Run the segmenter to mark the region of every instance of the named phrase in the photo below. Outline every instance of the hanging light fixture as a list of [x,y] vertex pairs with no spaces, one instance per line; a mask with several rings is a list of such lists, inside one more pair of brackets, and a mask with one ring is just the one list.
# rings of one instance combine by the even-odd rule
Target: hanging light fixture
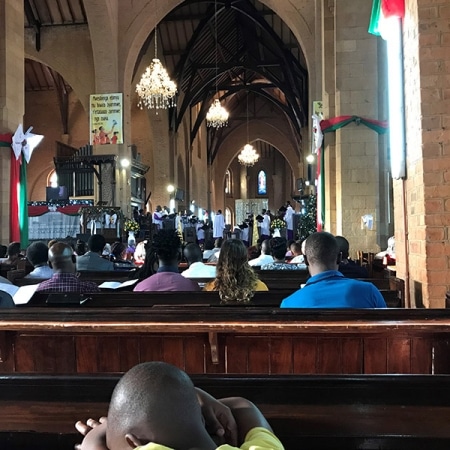
[[213,103],[210,107],[207,113],[206,118],[207,122],[207,126],[211,127],[218,128],[228,125],[228,119],[229,115],[226,109],[221,106],[219,99],[215,99]]
[[[211,105],[208,111],[206,116],[207,126],[210,127],[218,128],[228,125],[228,120],[229,114],[225,108],[221,106],[220,101],[217,97]],[[216,90],[216,96],[218,96],[218,46],[217,23],[217,0],[215,0],[215,16],[214,14],[215,22],[215,66],[216,74],[215,78]]]
[[140,81],[136,86],[136,91],[139,97],[138,108],[139,106],[142,110],[144,106],[150,109],[165,109],[176,106],[175,97],[177,90],[177,86],[170,78],[165,68],[157,57],[157,27],[155,27],[155,56],[151,63],[142,76]]
[[241,164],[247,166],[253,166],[259,159],[259,155],[251,144],[246,144],[238,156],[238,159]]
[[[252,166],[258,161],[260,156],[251,144],[247,143],[243,148],[238,156],[239,163],[245,166]],[[247,94],[247,142],[249,142],[249,127],[248,106],[248,92]]]

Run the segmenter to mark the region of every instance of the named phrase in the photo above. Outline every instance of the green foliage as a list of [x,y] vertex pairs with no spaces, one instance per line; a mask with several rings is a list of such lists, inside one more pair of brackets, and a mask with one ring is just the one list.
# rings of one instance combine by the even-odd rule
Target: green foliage
[[305,208],[305,212],[301,216],[297,231],[299,241],[307,238],[311,234],[317,231],[316,217],[317,215],[317,200],[316,195],[310,195],[306,203]]

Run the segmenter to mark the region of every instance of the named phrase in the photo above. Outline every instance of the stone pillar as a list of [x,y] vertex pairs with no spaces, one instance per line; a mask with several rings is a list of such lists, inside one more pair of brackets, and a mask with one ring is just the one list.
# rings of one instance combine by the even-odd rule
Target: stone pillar
[[[351,124],[335,132],[336,184],[336,228],[335,233],[344,235],[350,242],[353,250],[362,249],[372,251],[378,250],[377,235],[379,224],[379,167],[378,134],[366,127]],[[367,19],[370,15],[371,1],[362,2],[335,2],[335,77],[336,81],[335,104],[335,116],[354,115],[378,120],[378,103],[377,40],[367,33]],[[368,214],[373,215],[374,230],[361,229],[361,217]]]
[[247,166],[243,165],[240,165],[240,198],[243,199],[247,199],[248,197],[248,183],[247,170]]
[[[18,125],[22,123],[24,111],[24,10],[23,1],[15,0],[0,0],[0,133],[14,132]],[[9,200],[10,182],[10,164],[11,152],[8,148],[0,147],[0,242],[5,245],[9,240],[9,212],[10,204]]]

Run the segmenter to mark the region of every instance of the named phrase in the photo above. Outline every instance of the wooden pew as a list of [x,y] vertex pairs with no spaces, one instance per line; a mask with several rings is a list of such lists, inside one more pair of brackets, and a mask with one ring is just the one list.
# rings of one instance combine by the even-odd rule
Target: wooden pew
[[8,278],[8,272],[12,270],[14,270],[18,267],[15,265],[8,264],[4,263],[1,263],[0,266],[0,276],[5,277],[3,278]]
[[[281,304],[282,300],[293,293],[295,291],[289,289],[269,291],[257,291],[252,299],[247,303],[222,303],[218,293],[213,291],[185,292],[131,292],[132,286],[130,288],[114,290],[103,289],[102,293],[82,294],[83,295],[75,294],[69,295],[66,302],[61,296],[55,295],[49,299],[49,293],[35,293],[28,305],[21,305],[26,307],[47,306],[65,306],[69,305],[74,306],[77,304],[84,307],[152,307],[158,305],[177,306],[234,306],[249,307],[253,306],[266,307],[277,307]],[[403,307],[396,291],[388,290],[380,290],[389,308],[400,308]]]
[[269,290],[284,289],[289,289],[296,290],[300,288],[301,284],[305,284],[309,276],[308,270],[283,271],[271,270],[262,270],[256,269],[255,271],[261,281],[262,281],[268,286]]
[[[122,282],[127,281],[130,277],[130,271],[81,271],[78,272],[80,280],[87,281],[92,281],[99,285],[106,281],[115,281]],[[22,270],[13,270],[8,273],[8,279],[14,284],[18,286],[23,286],[33,284],[37,284],[46,279],[30,278],[25,278],[26,273]]]
[[[74,294],[73,297],[80,307],[85,308],[118,308],[122,307],[131,308],[171,307],[172,306],[182,307],[201,306],[206,307],[211,306],[236,307],[270,307],[274,308],[278,307],[283,299],[287,296],[291,294],[290,290],[281,290],[273,292],[261,291],[256,292],[252,299],[247,303],[237,303],[223,304],[220,299],[218,292],[211,291],[183,292],[134,292],[119,290],[104,290],[100,293],[82,294]],[[49,299],[49,293],[35,293],[32,299],[26,307],[64,306],[64,299],[61,297],[61,303],[58,303],[58,298]],[[74,303],[69,306],[76,306]],[[69,304],[66,302],[65,307]]]
[[[244,377],[208,375],[204,376],[192,375],[194,384],[218,398],[233,396],[243,396],[254,402],[262,411],[287,450],[310,449],[403,449],[414,450],[431,449],[436,450],[449,449],[450,443],[450,376],[254,376]],[[0,448],[11,450],[26,448],[51,450],[64,448],[71,449],[81,438],[75,431],[73,425],[77,420],[106,415],[108,402],[119,376],[73,377],[32,375],[0,377]]]
[[[0,316],[0,373],[35,373],[74,374],[113,373],[127,370],[136,363],[148,360],[162,360],[174,363],[191,373],[264,374],[450,374],[450,311],[433,309],[323,310],[281,309],[277,307],[178,305],[107,307],[89,306],[83,307],[42,307],[5,309]],[[148,293],[141,293],[141,301],[151,297]],[[124,298],[138,298],[129,293],[123,293]]]

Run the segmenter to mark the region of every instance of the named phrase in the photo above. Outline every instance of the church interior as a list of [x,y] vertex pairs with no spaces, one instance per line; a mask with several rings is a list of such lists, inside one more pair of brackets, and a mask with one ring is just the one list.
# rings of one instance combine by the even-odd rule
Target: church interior
[[[119,402],[130,414],[118,413],[121,448],[153,449],[192,448],[233,449],[233,423],[243,417],[251,430],[239,428],[240,448],[402,450],[450,449],[450,0],[0,0],[0,249],[0,356],[0,446],[1,450],[83,448],[116,448],[106,432],[117,429],[96,420],[109,414],[112,392],[123,374],[142,363],[171,365],[169,380],[157,385],[158,407],[141,408],[154,385],[119,394]],[[279,256],[228,235],[219,249],[225,223],[233,228],[248,216],[278,211],[283,206],[300,225],[310,219],[314,228],[348,239],[350,256],[356,261],[387,250],[378,276],[348,278],[336,270],[343,250],[329,233],[315,233],[303,252],[299,238],[286,254],[286,240],[267,239],[278,244]],[[190,227],[191,260],[176,221],[164,232],[162,213],[166,211],[215,220],[208,231],[216,241],[212,249],[200,248]],[[282,305],[288,298],[316,289],[330,302],[324,306]],[[376,305],[337,304],[345,297],[331,278],[347,284],[350,299],[380,297]],[[135,217],[152,216],[152,233],[142,235]],[[255,258],[271,257],[270,268],[248,262],[252,246]],[[40,245],[43,258],[34,264],[27,242]],[[260,236],[270,237],[269,215],[261,216]],[[222,398],[237,397],[240,412],[232,414]],[[183,276],[196,265],[209,271],[209,276]],[[260,409],[256,425],[249,417],[248,400]],[[311,263],[316,246],[332,258]],[[249,437],[264,433],[266,446],[249,444]],[[157,415],[158,426],[147,432],[147,425]],[[248,238],[253,244],[259,234],[255,226]],[[15,246],[15,263],[6,262],[10,257]],[[33,278],[31,270],[48,275]]]
[[[274,212],[289,199],[299,214],[303,199],[318,192],[318,160],[315,151],[313,113],[324,119],[355,117],[351,124],[324,134],[322,168],[323,230],[348,238],[352,251],[377,252],[386,248],[389,236],[396,236],[397,276],[405,281],[408,307],[442,307],[450,287],[448,233],[448,167],[449,163],[448,40],[445,30],[450,12],[446,1],[405,0],[402,43],[405,148],[390,148],[388,136],[364,125],[364,121],[389,122],[387,52],[386,41],[367,32],[373,1],[299,0],[133,1],[105,0],[17,1],[1,0],[0,69],[0,133],[14,133],[20,123],[45,137],[33,153],[27,168],[28,202],[42,202],[64,158],[78,154],[77,170],[63,177],[71,198],[88,199],[121,209],[129,217],[133,205],[150,211],[175,199],[167,190],[170,185],[180,194],[173,204],[176,210],[207,211],[223,210],[232,225],[239,220],[236,204],[244,202],[245,211],[256,213],[262,201]],[[177,87],[173,106],[156,108],[140,107],[136,86],[154,58],[158,58]],[[92,98],[121,93],[122,107],[120,123],[104,122],[110,133],[107,144],[96,140]],[[0,238],[3,245],[9,242],[10,153],[0,152],[1,186]],[[226,125],[217,127],[207,123],[206,115],[214,99],[230,114]],[[102,172],[102,179],[82,188],[82,168],[86,161]],[[245,144],[251,144],[260,157],[253,166],[240,164],[238,157]],[[396,151],[405,153],[405,174],[395,179],[390,163]],[[258,177],[264,173],[266,193],[258,193]]]

